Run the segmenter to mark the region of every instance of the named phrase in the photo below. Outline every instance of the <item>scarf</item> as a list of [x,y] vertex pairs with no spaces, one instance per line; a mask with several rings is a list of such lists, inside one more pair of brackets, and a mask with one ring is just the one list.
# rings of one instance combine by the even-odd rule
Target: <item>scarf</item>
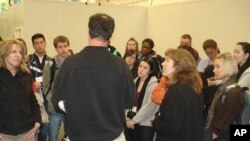
[[215,108],[218,101],[221,96],[226,92],[226,88],[230,85],[235,83],[236,82],[234,76],[232,76],[227,80],[226,81],[226,82],[219,87],[214,97],[211,105],[208,112],[208,115],[206,124],[205,129],[208,129],[210,127],[212,119],[213,119],[214,115]]
[[[139,96],[137,98],[137,110],[138,112],[140,108],[141,108],[144,97],[146,90],[148,84],[152,76],[153,75],[149,74],[145,81],[144,82],[144,83],[140,92],[139,91]],[[136,88],[138,88],[140,80],[140,77],[139,77],[136,82]]]
[[237,72],[235,79],[236,77],[236,82],[238,82],[241,76],[245,71],[247,69],[250,67],[250,60],[248,60],[241,66],[238,65],[238,74]]

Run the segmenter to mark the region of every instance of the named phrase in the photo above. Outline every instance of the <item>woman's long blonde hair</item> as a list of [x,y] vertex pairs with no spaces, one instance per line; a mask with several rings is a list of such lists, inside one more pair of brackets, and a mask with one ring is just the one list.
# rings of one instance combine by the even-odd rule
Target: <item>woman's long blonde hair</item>
[[184,84],[191,85],[191,86],[197,94],[201,94],[202,92],[202,83],[201,78],[196,67],[196,63],[193,56],[187,51],[183,49],[170,49],[165,52],[165,55],[173,60],[174,62],[175,71],[173,72],[172,76],[169,80],[169,85],[172,85],[178,82],[179,83]]
[[15,39],[11,39],[3,41],[0,45],[0,67],[2,67],[6,68],[5,59],[5,57],[9,55],[11,51],[13,45],[15,44],[21,48],[22,54],[22,59],[20,65],[15,69],[17,70],[21,70],[19,71],[30,73],[30,71],[27,66],[26,61],[26,53],[25,55],[26,49],[23,43],[22,42]]

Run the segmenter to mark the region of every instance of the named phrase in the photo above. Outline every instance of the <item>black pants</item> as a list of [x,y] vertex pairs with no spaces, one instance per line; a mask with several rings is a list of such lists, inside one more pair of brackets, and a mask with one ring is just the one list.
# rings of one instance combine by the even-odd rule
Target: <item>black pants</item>
[[131,129],[125,128],[124,133],[125,131],[125,136],[127,141],[153,141],[154,136],[155,132],[156,131],[152,128],[154,127],[147,126],[143,126],[136,124],[134,129]]
[[134,137],[134,129],[127,128],[125,124],[124,129],[124,133],[126,140],[127,141],[133,141]]

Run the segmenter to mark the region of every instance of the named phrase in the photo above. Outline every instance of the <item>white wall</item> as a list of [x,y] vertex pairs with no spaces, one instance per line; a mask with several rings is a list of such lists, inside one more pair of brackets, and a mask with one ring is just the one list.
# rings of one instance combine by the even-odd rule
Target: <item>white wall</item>
[[206,56],[202,48],[203,41],[207,39],[212,38],[217,41],[218,45],[222,52],[232,52],[236,42],[242,41],[246,41],[250,42],[250,15],[249,17],[250,9],[250,0],[205,0],[198,2],[192,2],[158,6],[148,8],[147,23],[148,23],[147,30],[147,36],[151,37],[156,43],[156,49],[162,56],[167,48],[176,48],[179,44],[179,40],[181,35],[185,33],[189,33],[193,39],[193,47],[198,50],[203,59]]
[[80,51],[87,43],[88,38],[87,33],[87,24],[89,16],[97,12],[104,12],[114,17],[116,24],[115,32],[111,41],[113,45],[117,47],[123,55],[126,42],[133,35],[140,43],[144,38],[149,37],[155,41],[155,49],[159,54],[164,55],[165,50],[168,48],[175,48],[178,46],[180,36],[185,33],[189,33],[193,38],[193,47],[199,51],[202,58],[206,57],[202,48],[202,44],[204,40],[211,38],[216,40],[222,52],[232,52],[235,44],[239,41],[246,41],[250,42],[250,7],[249,9],[250,1],[248,0],[205,0],[180,3],[149,7],[148,8],[142,7],[111,6],[105,5],[100,6],[96,5],[85,5],[81,3],[53,2],[50,0],[24,0],[17,6],[6,13],[0,15],[0,34],[5,38],[14,35],[14,28],[20,26],[24,26],[24,38],[27,42],[30,54],[33,50],[30,37],[35,33],[40,32],[46,36],[48,47],[48,54],[51,56],[56,55],[52,44],[53,38],[60,34],[68,36],[71,42],[71,46],[75,52]]
[[14,35],[15,29],[20,28],[22,28],[24,23],[23,24],[24,18],[24,7],[23,3],[20,3],[12,7],[7,11],[9,12],[5,12],[1,14],[0,15],[0,34],[2,37],[3,38],[10,38],[14,37]]
[[[94,14],[100,12],[106,13],[112,16],[115,20],[116,28],[115,26],[115,31],[111,40],[111,44],[115,46],[123,55],[126,43],[128,39],[132,36],[139,40],[143,39],[146,33],[146,26],[142,24],[146,22],[146,8],[134,7],[108,6],[102,5],[103,6],[93,5],[85,5],[82,3],[55,2],[45,1],[39,1],[26,0],[25,6],[26,12],[25,25],[26,29],[24,38],[28,41],[28,46],[32,46],[30,37],[34,34],[38,32],[43,33],[46,37],[47,43],[48,49],[47,47],[48,54],[52,56],[55,55],[53,44],[53,40],[56,36],[61,34],[66,35],[70,40],[71,48],[76,52],[80,51],[88,42],[88,20],[89,16]],[[34,50],[32,49],[30,52]]]

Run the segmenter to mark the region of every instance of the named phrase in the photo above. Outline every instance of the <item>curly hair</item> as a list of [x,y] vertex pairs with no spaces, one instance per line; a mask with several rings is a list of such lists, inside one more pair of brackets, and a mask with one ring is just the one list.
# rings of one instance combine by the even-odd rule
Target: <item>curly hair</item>
[[26,61],[25,47],[23,43],[20,41],[16,39],[11,39],[9,40],[3,41],[0,46],[0,67],[2,67],[6,68],[5,59],[5,57],[9,55],[14,44],[15,45],[16,45],[21,48],[22,52],[22,59],[20,65],[16,69],[21,71],[23,72],[30,73],[30,71],[27,66]]

